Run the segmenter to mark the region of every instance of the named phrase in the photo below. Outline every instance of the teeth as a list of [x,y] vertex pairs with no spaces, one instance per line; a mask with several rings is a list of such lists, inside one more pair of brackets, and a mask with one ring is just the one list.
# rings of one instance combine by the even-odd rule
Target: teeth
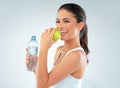
[[64,33],[68,31],[61,30],[61,33]]

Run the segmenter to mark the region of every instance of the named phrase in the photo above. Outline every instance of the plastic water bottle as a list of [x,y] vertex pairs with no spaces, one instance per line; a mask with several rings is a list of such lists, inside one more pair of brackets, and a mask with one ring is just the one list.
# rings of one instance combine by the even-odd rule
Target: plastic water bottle
[[38,41],[36,40],[36,36],[31,36],[31,40],[30,41],[29,40],[27,44],[28,52],[29,56],[30,54],[29,59],[29,64],[27,66],[27,70],[30,71],[34,71],[35,73],[37,62],[36,58],[38,51]]

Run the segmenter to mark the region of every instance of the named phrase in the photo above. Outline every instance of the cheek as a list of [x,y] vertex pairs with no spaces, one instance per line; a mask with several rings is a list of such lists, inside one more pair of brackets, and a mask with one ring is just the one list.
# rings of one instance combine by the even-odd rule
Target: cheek
[[71,35],[75,36],[79,35],[79,31],[77,27],[75,26],[71,26],[70,29]]
[[71,24],[72,25],[68,25],[69,28],[72,33],[73,31],[73,33],[77,31],[77,27],[75,25]]
[[67,24],[66,26],[66,30],[67,28],[69,32],[74,32],[75,28],[76,28],[75,25],[71,24]]

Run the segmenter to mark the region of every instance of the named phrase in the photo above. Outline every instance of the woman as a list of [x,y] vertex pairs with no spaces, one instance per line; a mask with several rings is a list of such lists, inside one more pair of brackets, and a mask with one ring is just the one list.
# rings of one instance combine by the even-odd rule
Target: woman
[[[36,73],[36,82],[37,88],[48,88],[52,86],[54,88],[77,88],[77,85],[81,83],[79,82],[82,82],[82,77],[83,79],[85,69],[88,62],[87,55],[89,52],[88,46],[87,31],[86,17],[85,12],[79,5],[72,3],[68,3],[63,5],[58,9],[56,23],[56,28],[50,28],[44,31],[41,36],[39,53],[37,62]],[[57,48],[54,60],[54,66],[52,70],[48,73],[47,68],[47,56],[49,48],[56,42],[52,40],[52,38],[53,34],[57,27],[61,32],[61,40],[65,41],[64,42],[64,45]]]

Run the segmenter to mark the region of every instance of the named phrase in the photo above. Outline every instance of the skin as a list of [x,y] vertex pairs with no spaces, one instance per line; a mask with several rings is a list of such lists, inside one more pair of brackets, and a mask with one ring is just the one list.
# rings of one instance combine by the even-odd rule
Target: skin
[[[36,83],[37,87],[35,88],[50,88],[48,87],[52,86],[65,78],[66,76],[71,75],[77,79],[81,78],[83,77],[85,68],[87,64],[87,60],[85,52],[80,50],[74,51],[70,53],[65,56],[64,56],[67,52],[68,51],[72,49],[77,47],[81,47],[80,43],[79,42],[79,33],[83,27],[84,26],[84,22],[77,23],[77,21],[73,14],[70,12],[64,9],[61,9],[57,14],[56,24],[56,28],[62,31],[65,31],[65,33],[62,33],[61,36],[61,40],[65,41],[64,42],[64,45],[59,47],[58,48],[56,51],[55,57],[54,59],[55,61],[60,52],[63,47],[64,49],[59,60],[55,65],[51,72],[49,73],[48,74],[47,67],[47,56],[49,48],[56,42],[52,40],[52,36],[55,30],[55,28],[51,28],[47,29],[43,32],[41,37],[40,40],[40,46],[38,58],[37,62],[36,75]],[[28,58],[28,56],[26,56],[26,64],[28,64],[27,60]]]

